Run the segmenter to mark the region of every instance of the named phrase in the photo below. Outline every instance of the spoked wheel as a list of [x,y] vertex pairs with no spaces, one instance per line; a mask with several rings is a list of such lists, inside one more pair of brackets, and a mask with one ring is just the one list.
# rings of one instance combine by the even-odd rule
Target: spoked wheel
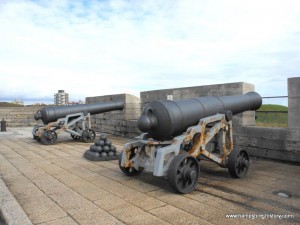
[[94,130],[90,129],[86,130],[85,129],[82,133],[82,140],[87,143],[89,142],[93,142],[95,139],[96,135]]
[[133,167],[127,167],[129,168],[121,166],[121,162],[123,153],[123,151],[122,151],[119,156],[119,166],[122,172],[123,172],[128,176],[136,176],[140,174],[142,174],[140,173],[144,170],[137,170]]
[[41,138],[41,142],[46,145],[52,145],[56,143],[57,139],[57,135],[55,131],[51,130],[45,130],[42,134]]
[[249,166],[250,163],[248,154],[246,150],[242,150],[234,149],[230,155],[229,154],[228,165],[228,170],[231,176],[235,178],[241,178],[245,176],[246,176]]
[[35,126],[33,129],[33,133],[32,131],[33,135],[33,139],[37,141],[41,141],[41,138],[38,136],[36,134],[39,128],[39,126]]
[[39,142],[41,141],[40,137],[39,137],[35,135],[33,135],[33,139]]
[[193,157],[187,154],[180,154],[176,156],[175,156],[170,165],[168,171],[168,177],[169,183],[172,189],[173,189],[177,192],[185,194],[186,193],[192,192],[197,184],[197,182],[199,175],[200,171],[198,161]]

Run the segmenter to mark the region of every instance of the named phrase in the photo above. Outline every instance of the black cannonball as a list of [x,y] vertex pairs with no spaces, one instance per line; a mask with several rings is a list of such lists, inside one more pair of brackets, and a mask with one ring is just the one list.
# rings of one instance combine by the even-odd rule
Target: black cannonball
[[114,152],[110,151],[108,152],[108,156],[114,156],[115,155]]
[[95,151],[101,153],[103,149],[102,146],[95,146]]
[[100,154],[97,152],[87,151],[86,153],[91,156],[96,157],[100,157]]
[[112,145],[111,144],[110,149],[112,152],[116,152],[116,146]]
[[107,153],[106,152],[102,152],[101,155],[101,157],[107,157]]
[[90,147],[90,151],[95,152],[96,151],[96,147],[98,146],[94,145],[91,145]]
[[103,147],[103,151],[105,152],[109,152],[110,151],[110,147],[106,145]]
[[117,152],[118,151],[114,152],[115,156],[118,156],[120,154]]
[[111,146],[112,142],[110,140],[106,140],[105,143],[105,145],[110,146]]
[[97,140],[96,142],[95,140],[95,145],[97,146],[101,146],[100,141],[101,140]]
[[101,134],[100,136],[100,140],[105,141],[107,140],[107,135],[105,134]]
[[98,140],[97,143],[98,146],[104,146],[105,144],[106,143],[102,140]]

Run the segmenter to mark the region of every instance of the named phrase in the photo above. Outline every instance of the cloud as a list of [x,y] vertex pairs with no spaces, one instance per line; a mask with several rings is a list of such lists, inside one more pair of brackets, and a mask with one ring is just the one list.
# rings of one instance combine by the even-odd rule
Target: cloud
[[72,100],[83,99],[88,96],[94,96],[127,92],[139,96],[139,92],[147,90],[243,81],[255,84],[257,91],[266,96],[287,95],[287,77],[299,76],[300,46],[300,1],[253,0],[249,1],[230,0],[226,1],[181,1],[177,0],[157,1],[73,1],[69,0],[45,1],[26,1],[13,0],[0,2],[0,25],[1,29],[0,42],[0,99],[52,99],[53,94],[59,89],[63,89],[70,94]]

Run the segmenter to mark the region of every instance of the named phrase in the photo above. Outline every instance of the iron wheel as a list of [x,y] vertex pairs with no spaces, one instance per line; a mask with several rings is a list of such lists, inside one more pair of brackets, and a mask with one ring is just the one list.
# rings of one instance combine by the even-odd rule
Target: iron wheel
[[96,135],[94,130],[90,129],[86,130],[85,129],[82,133],[82,140],[87,143],[92,142],[95,140]]
[[133,167],[127,167],[129,168],[121,166],[121,162],[123,153],[123,150],[119,155],[119,166],[122,172],[126,174],[128,176],[135,176],[140,175],[143,170],[141,169],[142,170],[137,170]]
[[39,137],[35,135],[33,135],[33,139],[39,142],[41,141],[40,137]]
[[228,165],[228,170],[231,176],[235,178],[241,178],[245,176],[246,176],[249,166],[250,163],[248,154],[246,150],[242,150],[234,149],[230,155],[229,154]]
[[41,142],[46,145],[52,145],[56,143],[57,139],[57,135],[55,131],[51,130],[46,130],[44,131],[43,132],[41,138]]
[[192,192],[197,184],[198,179],[200,171],[199,165],[197,160],[193,157],[187,154],[180,154],[176,156],[175,156],[170,165],[168,171],[168,180],[171,187],[171,188],[177,192],[185,194],[186,193]]

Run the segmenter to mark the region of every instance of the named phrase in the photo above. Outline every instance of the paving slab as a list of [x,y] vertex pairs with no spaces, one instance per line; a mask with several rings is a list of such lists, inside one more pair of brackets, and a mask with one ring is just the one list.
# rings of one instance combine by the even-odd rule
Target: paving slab
[[16,200],[12,195],[6,186],[4,182],[0,178],[0,224],[3,225],[7,224],[12,225],[32,225],[31,221],[30,221],[25,213]]
[[79,224],[75,222],[72,218],[68,217],[66,217],[59,219],[55,220],[40,224],[41,225],[77,225]]
[[[119,169],[117,160],[112,161],[92,162],[82,157],[91,144],[74,141],[67,135],[61,135],[57,144],[48,146],[40,144],[32,139],[31,128],[15,128],[4,134],[0,131],[0,175],[8,190],[25,213],[26,218],[33,224],[39,225],[108,224],[266,224],[293,224],[300,223],[300,183],[300,166],[298,166],[252,158],[248,176],[242,179],[233,179],[229,176],[228,171],[212,163],[202,161],[200,177],[195,191],[189,194],[181,195],[174,193],[169,186],[167,179],[155,177],[148,173],[144,173],[136,177],[125,176]],[[110,136],[110,140],[121,150],[122,146],[128,139]]]

